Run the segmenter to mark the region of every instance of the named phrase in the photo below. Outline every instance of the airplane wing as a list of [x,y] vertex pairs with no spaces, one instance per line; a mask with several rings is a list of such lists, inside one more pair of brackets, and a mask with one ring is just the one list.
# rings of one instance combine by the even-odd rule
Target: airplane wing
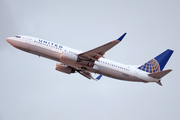
[[89,60],[95,62],[93,61],[98,61],[99,58],[103,57],[103,56],[105,53],[107,51],[113,47],[117,44],[123,39],[126,34],[125,32],[123,35],[116,40],[110,42],[94,49],[90,50],[86,52],[84,52],[78,55],[81,59],[85,60]]
[[76,69],[76,71],[85,77],[89,79],[92,79],[97,81],[100,80],[100,79],[102,76],[103,75],[99,75],[96,79],[92,77],[91,73],[84,71],[77,71]]

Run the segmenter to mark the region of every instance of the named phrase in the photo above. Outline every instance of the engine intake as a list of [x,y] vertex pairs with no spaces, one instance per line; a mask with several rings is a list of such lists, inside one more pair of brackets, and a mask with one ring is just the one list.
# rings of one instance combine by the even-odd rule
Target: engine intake
[[75,73],[75,70],[73,68],[69,67],[66,65],[61,64],[57,63],[56,66],[55,70],[56,69],[58,71],[69,74],[74,73]]

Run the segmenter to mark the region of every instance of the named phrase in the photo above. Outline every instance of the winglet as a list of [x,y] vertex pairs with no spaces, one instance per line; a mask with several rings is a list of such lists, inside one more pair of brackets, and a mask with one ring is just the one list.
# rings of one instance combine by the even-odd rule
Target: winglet
[[102,76],[103,75],[99,75],[96,79],[96,80],[100,80],[100,79]]
[[122,36],[117,39],[117,40],[121,41],[124,37],[126,34],[125,32]]

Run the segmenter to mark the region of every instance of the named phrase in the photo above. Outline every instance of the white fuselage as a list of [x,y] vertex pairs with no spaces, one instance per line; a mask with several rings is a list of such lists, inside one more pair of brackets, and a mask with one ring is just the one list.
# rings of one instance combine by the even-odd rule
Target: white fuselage
[[146,82],[144,83],[151,82],[158,82],[159,80],[152,77],[148,76],[148,73],[131,66],[118,63],[104,58],[100,58],[97,62],[96,60],[93,67],[84,66],[84,65],[77,62],[66,61],[62,61],[61,58],[61,54],[62,56],[63,52],[66,52],[77,55],[83,52],[58,44],[45,40],[37,38],[25,36],[21,36],[20,38],[15,37],[11,37],[6,39],[11,45],[17,48],[30,53],[45,57],[67,65],[77,69],[81,71],[82,67],[86,67],[86,71],[99,74],[113,78],[123,80],[129,81]]

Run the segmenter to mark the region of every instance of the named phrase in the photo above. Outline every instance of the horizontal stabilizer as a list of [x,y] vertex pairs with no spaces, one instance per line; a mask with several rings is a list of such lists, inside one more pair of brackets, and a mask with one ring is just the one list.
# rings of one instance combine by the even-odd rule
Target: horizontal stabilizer
[[162,85],[161,81],[159,81],[155,83],[159,84],[161,87]]
[[167,70],[166,70],[154,73],[148,74],[150,76],[154,78],[160,79],[173,70],[169,69]]

